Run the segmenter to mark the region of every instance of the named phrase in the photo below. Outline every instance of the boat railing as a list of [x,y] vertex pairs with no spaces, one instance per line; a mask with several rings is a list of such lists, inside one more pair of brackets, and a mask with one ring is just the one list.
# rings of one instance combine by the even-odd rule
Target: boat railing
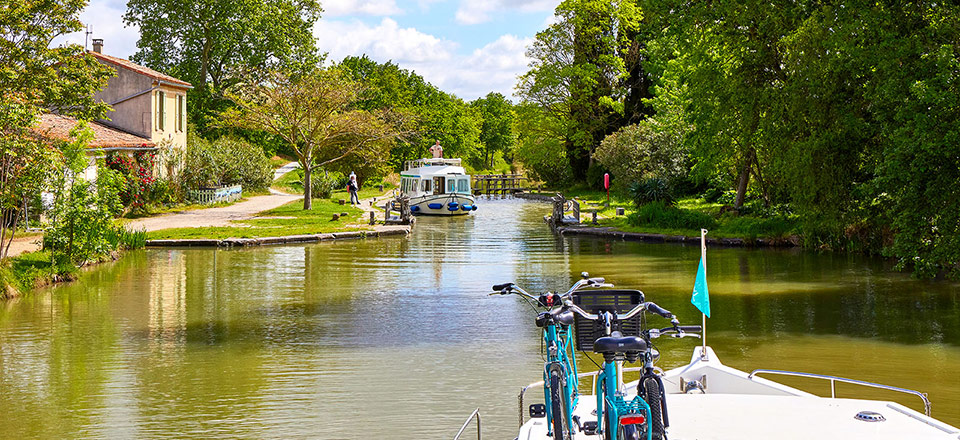
[[840,382],[876,388],[886,390],[915,395],[921,398],[923,402],[925,415],[931,417],[931,403],[928,398],[927,394],[918,391],[881,384],[846,378],[834,376],[811,373],[789,371],[768,369],[756,369],[749,374],[748,379],[753,379],[755,375],[762,373],[821,379],[830,381],[831,391],[831,398],[836,398],[836,382]]
[[481,440],[481,425],[480,408],[476,408],[466,420],[456,435],[453,440],[459,440],[461,436],[473,420],[476,420],[477,430],[477,440]]
[[[526,391],[530,388],[544,385],[544,381],[537,381],[539,382],[532,383],[522,388],[518,396],[519,408],[518,414],[519,420],[519,426],[522,426],[524,422],[524,396]],[[596,380],[600,372],[601,371],[593,371],[591,372],[580,373],[576,376],[578,380],[587,377],[592,377],[592,383],[590,389],[596,389]],[[631,367],[622,369],[623,372],[634,372],[643,371],[644,367]]]
[[404,168],[406,170],[428,166],[461,166],[461,159],[457,158],[426,158],[424,159],[420,159],[405,161]]

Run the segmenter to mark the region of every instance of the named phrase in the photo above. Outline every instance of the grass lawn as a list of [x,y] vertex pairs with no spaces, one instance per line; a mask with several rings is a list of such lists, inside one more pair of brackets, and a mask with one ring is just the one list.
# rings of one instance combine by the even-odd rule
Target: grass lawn
[[[302,208],[302,201],[295,201],[280,207],[260,213],[258,218],[241,222],[236,222],[237,226],[225,227],[181,228],[154,231],[147,234],[148,239],[177,239],[196,238],[215,239],[238,238],[252,238],[353,231],[366,229],[365,220],[362,216],[363,211],[349,205],[341,205],[331,200],[315,199],[311,210],[305,212]],[[332,220],[333,214],[348,213],[347,217],[336,221]]]
[[[794,235],[799,235],[799,224],[795,216],[786,217],[782,216],[766,217],[751,215],[720,214],[723,204],[707,202],[701,198],[691,197],[678,200],[674,209],[660,210],[653,209],[647,212],[646,221],[640,221],[636,215],[638,210],[630,199],[623,195],[611,193],[609,207],[606,206],[606,193],[602,191],[590,190],[582,188],[573,188],[562,191],[566,198],[579,198],[581,205],[581,221],[588,225],[591,217],[590,211],[597,210],[600,217],[599,226],[610,227],[626,232],[648,233],[696,237],[700,235],[699,227],[706,227],[709,231],[710,236],[718,238],[743,238],[747,239],[764,238],[781,239]],[[625,208],[626,215],[617,216],[615,211],[617,207]]]
[[252,197],[261,196],[270,194],[269,188],[253,191],[244,190],[242,198],[234,201],[213,203],[214,204],[196,204],[190,203],[178,204],[170,206],[156,205],[147,206],[145,212],[129,212],[119,219],[121,225],[128,220],[164,214],[187,211],[223,207],[228,206],[245,201]]

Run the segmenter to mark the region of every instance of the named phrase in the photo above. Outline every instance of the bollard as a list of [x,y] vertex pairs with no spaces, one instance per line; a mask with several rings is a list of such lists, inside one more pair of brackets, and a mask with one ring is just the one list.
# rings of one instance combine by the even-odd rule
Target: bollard
[[378,189],[381,194],[384,190],[384,186],[385,185],[381,184],[379,186],[378,184]]
[[339,199],[339,204],[341,205],[345,205],[346,202],[345,199]]
[[625,209],[621,207],[617,207],[619,208],[616,208],[616,215],[620,216],[625,215]]
[[373,211],[370,211],[369,214],[369,223],[370,225],[374,225],[375,223],[375,215]]
[[592,214],[592,222],[593,224],[597,224],[598,222],[598,216],[597,211],[593,211]]
[[338,221],[340,217],[339,214],[333,214],[332,217],[332,221]]

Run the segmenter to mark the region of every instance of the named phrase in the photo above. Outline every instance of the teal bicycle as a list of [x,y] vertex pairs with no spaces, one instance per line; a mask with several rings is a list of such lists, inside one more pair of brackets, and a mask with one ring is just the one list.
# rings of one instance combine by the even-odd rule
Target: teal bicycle
[[[645,373],[641,393],[629,400],[622,379],[624,362],[648,361],[654,357],[649,335],[643,330],[642,312],[650,312],[671,320],[672,329],[681,333],[685,330],[672,313],[651,302],[644,301],[644,294],[638,290],[584,289],[590,287],[613,287],[601,278],[587,278],[584,272],[584,278],[562,295],[549,292],[539,296],[533,296],[511,283],[494,286],[495,294],[518,294],[548,311],[538,314],[537,325],[545,329],[544,335],[548,356],[544,371],[544,387],[545,405],[530,405],[530,417],[547,417],[548,431],[547,435],[554,438],[570,439],[575,428],[587,436],[599,434],[606,440],[662,438],[666,409],[660,388],[652,391],[652,381],[659,382],[659,376],[647,377],[652,368]],[[596,420],[582,421],[574,412],[579,402],[578,377],[575,358],[572,352],[574,336],[570,326],[575,324],[577,349],[599,353],[604,360],[597,375],[594,392],[596,397]]]
[[604,278],[590,278],[583,272],[583,279],[577,282],[564,294],[549,292],[536,297],[513,283],[493,285],[494,295],[516,294],[528,300],[537,308],[547,310],[538,314],[535,322],[537,326],[543,329],[543,337],[546,356],[543,373],[544,393],[544,405],[531,405],[530,412],[533,417],[546,417],[548,421],[548,435],[556,439],[568,440],[572,438],[572,427],[575,421],[573,411],[578,402],[579,394],[578,374],[575,357],[572,351],[572,333],[569,328],[574,322],[574,314],[563,307],[563,300],[582,288],[612,286],[604,283]]

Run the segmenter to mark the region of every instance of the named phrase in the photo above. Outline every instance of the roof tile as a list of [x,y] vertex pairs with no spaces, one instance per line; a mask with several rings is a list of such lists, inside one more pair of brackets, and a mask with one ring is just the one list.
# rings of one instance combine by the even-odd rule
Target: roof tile
[[192,88],[192,84],[154,70],[134,63],[128,60],[111,56],[96,52],[90,51],[89,53],[99,59],[111,64],[142,74],[156,80],[161,80],[186,88]]
[[[98,122],[89,122],[89,127],[93,130],[94,138],[89,144],[89,148],[122,148],[153,147],[157,145],[149,139],[138,136],[115,129]],[[36,135],[46,139],[70,141],[69,133],[77,124],[79,120],[69,117],[47,113],[40,116],[40,123],[30,130]]]

